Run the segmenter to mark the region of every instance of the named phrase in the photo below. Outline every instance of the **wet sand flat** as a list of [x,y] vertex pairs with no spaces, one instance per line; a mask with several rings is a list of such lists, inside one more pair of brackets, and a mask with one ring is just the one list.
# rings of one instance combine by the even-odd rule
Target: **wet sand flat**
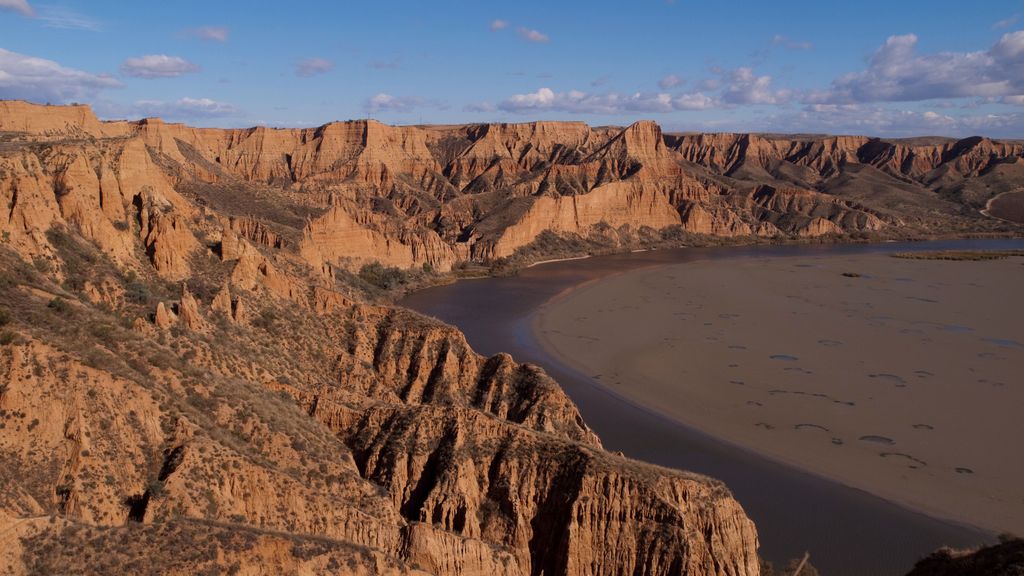
[[1020,444],[1024,431],[1024,321],[1024,259],[965,261],[905,260],[881,254],[862,254],[728,259],[685,263],[634,271],[583,286],[544,305],[534,317],[534,331],[543,345],[563,362],[587,374],[616,393],[685,424],[772,457],[937,516],[954,519],[995,531],[1024,532],[1024,467]]

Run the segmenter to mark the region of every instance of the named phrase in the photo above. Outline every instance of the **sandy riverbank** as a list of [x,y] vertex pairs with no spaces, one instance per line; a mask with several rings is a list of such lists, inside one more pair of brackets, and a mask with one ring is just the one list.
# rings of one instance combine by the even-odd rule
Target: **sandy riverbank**
[[724,259],[673,265],[615,276],[580,288],[543,306],[534,324],[540,342],[565,363],[591,375],[614,391],[686,424],[779,459],[929,513],[998,531],[1024,532],[1024,459],[1020,457],[1024,407],[1024,258],[982,262],[904,260],[882,255]]

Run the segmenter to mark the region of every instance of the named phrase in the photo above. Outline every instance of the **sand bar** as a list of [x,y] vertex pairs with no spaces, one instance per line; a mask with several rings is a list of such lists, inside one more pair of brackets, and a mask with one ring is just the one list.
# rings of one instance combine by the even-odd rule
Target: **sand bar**
[[881,254],[863,254],[730,259],[675,264],[614,276],[581,287],[544,305],[534,319],[537,338],[561,361],[585,373],[619,394],[683,423],[761,453],[920,510],[996,531],[1024,532],[1024,459],[1021,455],[1024,421],[1019,415],[1024,396],[1024,258],[980,262],[905,260]]

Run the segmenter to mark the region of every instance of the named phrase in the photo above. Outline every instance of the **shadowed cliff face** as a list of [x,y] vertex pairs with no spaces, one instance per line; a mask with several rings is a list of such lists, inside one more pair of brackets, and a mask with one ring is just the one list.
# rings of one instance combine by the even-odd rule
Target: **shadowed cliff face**
[[[639,182],[644,171],[679,169],[656,125],[640,124],[623,132],[562,123],[433,129],[388,127],[373,123],[332,124],[313,130],[198,130],[151,121],[100,123],[83,107],[52,108],[5,101],[0,104],[0,194],[8,208],[0,222],[0,528],[0,573],[133,571],[139,573],[218,571],[479,574],[758,574],[756,529],[723,485],[712,479],[644,464],[605,452],[568,397],[543,371],[502,354],[486,359],[474,353],[457,330],[414,313],[363,303],[361,289],[382,278],[350,273],[368,260],[442,270],[458,260],[515,248],[514,235],[530,242],[530,220],[511,220],[504,229],[485,222],[517,198],[559,233],[581,234],[597,223],[629,225],[638,213],[659,226],[680,217],[669,199],[685,188]],[[467,222],[464,228],[442,226],[442,212],[462,203],[451,215]],[[792,201],[758,199],[760,210],[780,211]],[[564,182],[576,186],[574,194],[559,193]],[[555,217],[535,206],[558,205]]]

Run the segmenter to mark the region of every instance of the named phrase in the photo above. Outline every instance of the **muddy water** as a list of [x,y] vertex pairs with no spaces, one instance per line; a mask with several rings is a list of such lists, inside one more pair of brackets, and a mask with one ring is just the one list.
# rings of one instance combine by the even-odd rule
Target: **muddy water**
[[539,306],[567,289],[612,275],[648,267],[699,260],[757,256],[856,254],[913,250],[976,249],[1023,249],[1024,240],[966,240],[907,244],[739,247],[671,250],[591,258],[547,264],[525,270],[515,277],[463,281],[414,293],[399,303],[459,327],[477,351],[487,356],[504,350],[518,359],[542,365],[561,384],[609,450],[621,450],[625,455],[661,465],[698,472],[724,480],[759,528],[762,555],[778,564],[809,550],[813,562],[826,576],[905,574],[916,559],[941,546],[969,546],[992,540],[993,536],[981,530],[931,518],[869,494],[768,459],[753,452],[722,441],[647,410],[606,389],[595,380],[555,361],[534,339],[531,319]]

